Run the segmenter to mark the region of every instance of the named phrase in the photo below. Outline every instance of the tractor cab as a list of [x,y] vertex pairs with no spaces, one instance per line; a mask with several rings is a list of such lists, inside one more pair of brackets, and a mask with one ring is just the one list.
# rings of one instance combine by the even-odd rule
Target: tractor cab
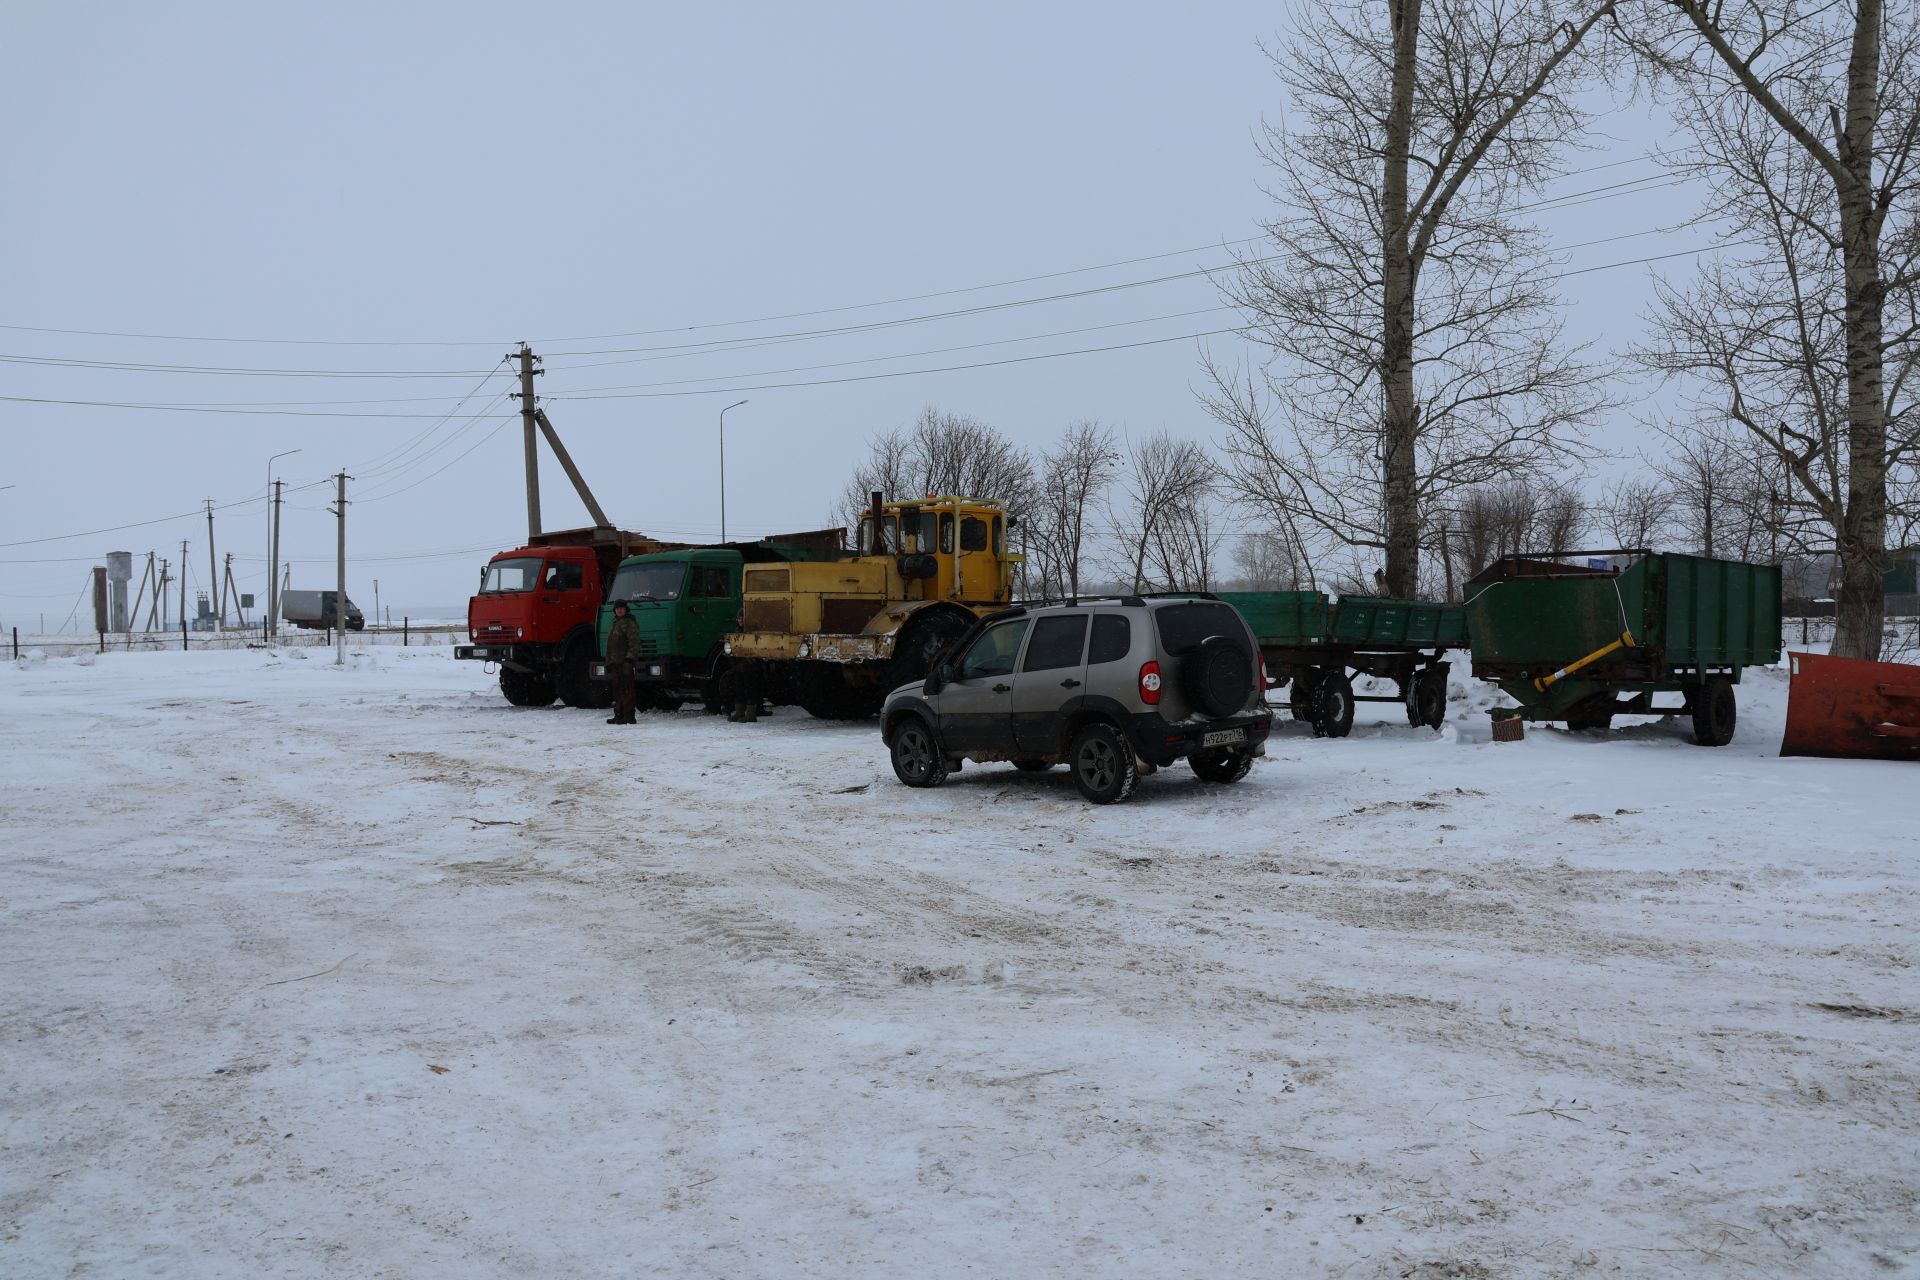
[[859,522],[857,548],[861,558],[892,558],[907,599],[948,600],[963,603],[1003,603],[1010,598],[1013,568],[1020,558],[1007,552],[1009,519],[1002,502],[932,494],[923,499],[883,502],[877,492]]

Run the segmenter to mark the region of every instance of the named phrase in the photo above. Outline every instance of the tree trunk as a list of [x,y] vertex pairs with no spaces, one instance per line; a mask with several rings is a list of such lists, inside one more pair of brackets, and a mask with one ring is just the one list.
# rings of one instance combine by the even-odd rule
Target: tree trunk
[[1882,644],[1887,493],[1887,434],[1883,377],[1883,289],[1878,251],[1880,224],[1873,193],[1874,134],[1879,112],[1881,0],[1859,0],[1848,70],[1848,97],[1837,157],[1848,174],[1838,187],[1845,279],[1846,358],[1848,389],[1848,459],[1847,500],[1837,540],[1840,575],[1835,636],[1831,651],[1838,656],[1878,660]]
[[1414,389],[1414,328],[1415,274],[1410,252],[1411,219],[1408,204],[1408,173],[1422,0],[1391,0],[1394,43],[1391,92],[1385,124],[1381,214],[1383,233],[1383,343],[1382,347],[1385,580],[1388,594],[1403,598],[1418,595],[1419,526],[1416,444],[1419,412]]

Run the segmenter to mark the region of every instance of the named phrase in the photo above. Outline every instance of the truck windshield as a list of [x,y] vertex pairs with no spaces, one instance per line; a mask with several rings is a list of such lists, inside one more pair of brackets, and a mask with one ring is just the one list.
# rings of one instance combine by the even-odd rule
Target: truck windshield
[[685,562],[652,562],[622,565],[618,570],[609,593],[610,601],[651,599],[656,600],[677,600],[681,595],[687,567]]
[[510,558],[492,561],[485,569],[480,590],[481,594],[528,592],[534,589],[538,582],[542,560],[538,558]]

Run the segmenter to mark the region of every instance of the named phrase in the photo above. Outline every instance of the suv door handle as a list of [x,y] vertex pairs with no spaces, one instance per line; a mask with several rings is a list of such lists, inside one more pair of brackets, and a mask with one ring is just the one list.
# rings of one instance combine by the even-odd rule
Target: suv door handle
[[992,687],[992,691],[996,693],[1004,693],[1009,691],[1011,686],[1004,684],[997,684]]
[[1082,684],[1078,679],[1069,678],[1061,681],[1061,687],[1066,688],[1073,688],[1078,687]]

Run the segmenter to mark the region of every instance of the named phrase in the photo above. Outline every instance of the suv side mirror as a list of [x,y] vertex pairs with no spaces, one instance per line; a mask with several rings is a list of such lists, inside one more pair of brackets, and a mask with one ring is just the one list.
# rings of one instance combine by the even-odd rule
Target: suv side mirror
[[943,686],[954,678],[954,670],[951,662],[942,662],[936,664],[929,673],[924,684],[924,692],[930,695],[938,693]]

